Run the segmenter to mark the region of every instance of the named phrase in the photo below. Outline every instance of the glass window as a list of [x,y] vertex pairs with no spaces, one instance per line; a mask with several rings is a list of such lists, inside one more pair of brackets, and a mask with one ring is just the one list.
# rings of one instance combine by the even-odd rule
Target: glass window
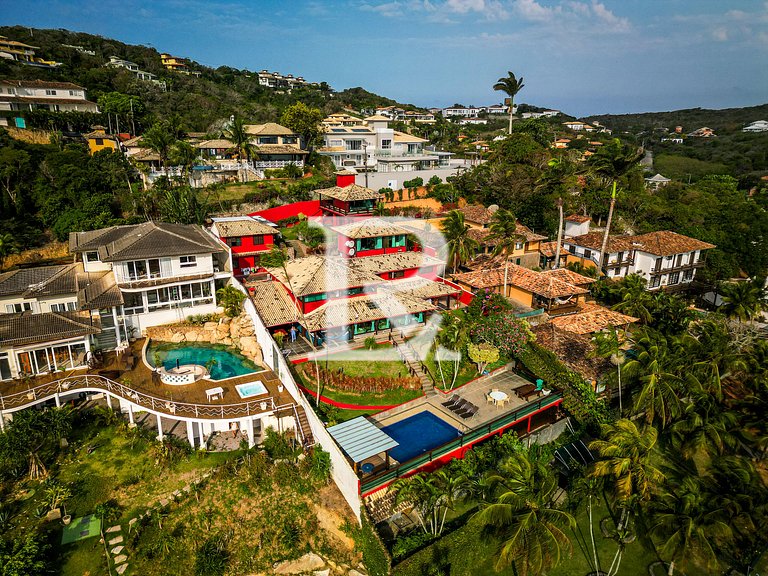
[[66,368],[71,367],[72,365],[69,346],[60,346],[53,348],[53,355],[55,363],[56,368],[60,370]]
[[6,311],[9,313],[20,313],[26,311],[31,311],[32,307],[30,302],[25,302],[24,303],[6,304]]
[[205,297],[210,297],[212,292],[211,289],[211,285],[208,283],[202,283],[201,286],[202,291],[202,295]]
[[252,238],[252,242],[254,246],[259,245],[263,245],[264,243],[264,235],[254,235]]
[[325,300],[327,299],[327,297],[326,293],[318,293],[320,294],[315,294],[307,295],[303,297],[303,302],[307,303]]
[[196,256],[180,256],[180,268],[189,268],[197,266]]
[[590,259],[592,254],[591,250],[587,249],[585,249],[584,252],[584,258],[589,259]]
[[390,279],[395,279],[402,278],[406,275],[404,270],[397,270],[399,271],[394,271],[390,272]]
[[198,298],[202,297],[202,292],[201,285],[198,283],[193,283],[195,284],[191,284],[192,294],[193,298]]
[[11,378],[11,374],[10,363],[9,358],[7,353],[0,353],[0,380],[6,380]]
[[392,247],[402,247],[406,246],[406,235],[398,235],[393,237],[392,243]]
[[670,273],[668,284],[670,285],[674,285],[678,283],[679,283],[680,274],[679,272],[675,272],[671,274]]
[[34,351],[34,357],[37,367],[37,373],[50,371],[50,362],[48,354],[46,349],[39,349]]
[[683,275],[683,279],[684,281],[688,281],[692,280],[693,276],[693,270],[688,269],[684,271]]
[[90,262],[99,261],[99,256],[97,251],[90,251],[92,252],[88,252],[84,255],[86,256],[86,261]]
[[181,290],[181,298],[184,300],[189,300],[192,298],[192,294],[191,285],[187,284],[180,286]]
[[149,267],[150,277],[156,278],[161,276],[160,261],[159,259],[152,259],[148,261]]
[[238,247],[242,245],[242,239],[239,237],[229,237],[231,238],[226,238],[225,241],[230,247]]
[[515,245],[515,250],[522,250],[524,247],[524,242],[516,242]]
[[146,292],[147,297],[147,301],[149,305],[157,304],[158,302],[158,295],[157,290],[151,290]]

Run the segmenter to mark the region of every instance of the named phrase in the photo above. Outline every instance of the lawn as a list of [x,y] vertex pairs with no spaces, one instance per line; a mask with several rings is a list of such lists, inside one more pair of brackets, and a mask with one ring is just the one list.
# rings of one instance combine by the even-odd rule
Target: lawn
[[[397,565],[393,570],[393,576],[422,576],[423,574],[442,573],[454,576],[472,576],[480,574],[499,574],[503,576],[514,576],[515,572],[510,566],[496,573],[494,565],[498,543],[481,535],[481,527],[477,518],[472,518],[465,526],[449,534],[436,543],[424,549]],[[636,575],[648,574],[648,566],[658,558],[645,551],[639,543],[635,542],[626,548],[619,574]],[[548,576],[584,576],[592,571],[576,538],[572,536],[573,548],[572,555],[564,559],[558,567],[547,572]],[[595,534],[598,551],[604,571],[609,566],[616,550],[616,544],[612,540],[603,538],[597,525],[600,515],[599,511],[595,520]],[[578,528],[589,538],[588,524],[586,512],[582,510],[577,517]]]

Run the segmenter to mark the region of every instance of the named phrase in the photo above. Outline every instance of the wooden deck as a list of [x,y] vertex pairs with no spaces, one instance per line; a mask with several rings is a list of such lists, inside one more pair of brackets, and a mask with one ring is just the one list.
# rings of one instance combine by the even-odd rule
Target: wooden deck
[[[0,383],[0,409],[10,411],[38,402],[40,398],[66,393],[81,388],[102,389],[150,409],[170,415],[204,418],[236,417],[272,410],[276,407],[293,405],[295,401],[287,391],[278,389],[279,379],[273,371],[265,369],[260,372],[223,380],[202,379],[187,385],[168,385],[161,382],[158,375],[144,363],[141,357],[144,339],[132,343],[133,368],[127,369],[123,361],[113,351],[105,354],[102,367],[63,371],[31,378],[17,379]],[[236,389],[236,385],[259,381],[268,389],[268,394],[246,399],[241,398]],[[221,398],[210,400],[205,390],[221,387],[224,392]],[[262,402],[267,402],[267,409],[262,408]]]

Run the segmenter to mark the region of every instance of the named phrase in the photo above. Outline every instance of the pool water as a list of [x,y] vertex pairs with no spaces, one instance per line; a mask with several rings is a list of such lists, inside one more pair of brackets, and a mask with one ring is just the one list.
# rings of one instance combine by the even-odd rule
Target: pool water
[[237,385],[236,389],[241,398],[249,398],[255,396],[266,394],[269,392],[262,382],[257,381],[250,383]]
[[[198,364],[209,368],[211,379],[218,380],[249,374],[261,371],[262,369],[235,349],[229,346],[200,343],[159,343],[151,342],[146,353],[148,363],[155,368],[155,355],[167,370],[177,367],[177,360],[179,365],[190,364]],[[216,363],[209,364],[212,360]]]
[[383,428],[382,431],[397,441],[400,445],[390,450],[390,455],[401,463],[405,462],[454,439],[461,436],[461,432],[432,413],[424,411]]

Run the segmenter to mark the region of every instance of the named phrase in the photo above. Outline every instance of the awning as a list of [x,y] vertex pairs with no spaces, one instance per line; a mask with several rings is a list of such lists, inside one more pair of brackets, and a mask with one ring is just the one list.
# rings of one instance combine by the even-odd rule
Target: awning
[[356,464],[370,457],[399,446],[398,442],[378,428],[363,415],[348,421],[328,428],[327,430],[342,449]]

